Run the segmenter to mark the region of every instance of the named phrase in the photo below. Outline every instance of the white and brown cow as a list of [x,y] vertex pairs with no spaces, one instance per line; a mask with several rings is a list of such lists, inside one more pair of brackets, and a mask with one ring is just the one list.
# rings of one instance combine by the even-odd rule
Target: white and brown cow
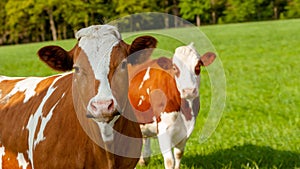
[[[180,168],[180,163],[187,140],[190,136],[194,128],[196,118],[200,109],[199,104],[199,95],[198,90],[200,83],[200,73],[201,67],[210,65],[215,60],[216,54],[209,52],[200,57],[191,43],[190,45],[178,47],[176,50],[172,60],[164,57],[141,64],[129,65],[129,77],[130,81],[129,92],[129,98],[135,112],[137,119],[141,124],[141,128],[144,138],[144,150],[140,162],[142,165],[148,162],[151,154],[149,137],[157,136],[164,159],[165,168]],[[171,151],[174,146],[174,153]]]
[[[90,168],[134,168],[141,152],[142,140],[139,124],[124,117],[125,116],[135,119],[130,104],[127,100],[128,84],[128,75],[126,58],[132,53],[147,48],[152,48],[156,46],[156,39],[148,36],[138,38],[129,45],[122,41],[121,36],[115,27],[107,25],[97,25],[82,29],[76,34],[78,42],[71,51],[67,51],[57,46],[47,46],[38,51],[39,58],[55,70],[64,71],[69,71],[75,68],[72,72],[46,77],[12,78],[0,75],[0,168],[10,169],[17,168],[33,168],[37,169],[46,168],[56,169],[63,168],[77,169]],[[148,55],[152,52],[143,54]]]

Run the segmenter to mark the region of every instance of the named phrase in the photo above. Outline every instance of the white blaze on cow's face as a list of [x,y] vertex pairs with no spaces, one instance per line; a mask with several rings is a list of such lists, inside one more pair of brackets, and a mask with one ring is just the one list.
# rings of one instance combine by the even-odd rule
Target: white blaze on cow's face
[[74,62],[75,75],[81,86],[79,87],[81,94],[90,94],[94,96],[88,101],[87,107],[89,115],[98,121],[108,121],[112,114],[117,111],[116,108],[118,106],[115,98],[112,93],[109,77],[110,69],[111,58],[111,54],[113,47],[117,45],[121,41],[121,36],[115,27],[108,25],[97,25],[82,29],[77,32],[76,37],[78,40],[78,47],[82,50],[76,51],[80,53],[78,53],[77,57]]
[[175,53],[172,60],[173,62],[173,67],[175,75],[176,84],[181,96],[181,98],[188,99],[193,99],[199,96],[198,92],[200,84],[200,74],[201,66],[207,66],[211,64],[214,60],[216,56],[214,53],[210,52],[205,53],[203,56],[200,56],[196,50],[193,44],[194,43],[192,43],[187,46],[183,46],[176,48]]
[[195,49],[192,43],[191,44],[187,46],[183,46],[176,48],[175,53],[172,60],[173,60],[173,68],[175,72],[175,78],[178,90],[179,90],[182,99],[183,98],[195,98],[198,94],[198,90],[200,83],[200,74],[196,74],[195,72],[195,68],[198,63],[200,56]]

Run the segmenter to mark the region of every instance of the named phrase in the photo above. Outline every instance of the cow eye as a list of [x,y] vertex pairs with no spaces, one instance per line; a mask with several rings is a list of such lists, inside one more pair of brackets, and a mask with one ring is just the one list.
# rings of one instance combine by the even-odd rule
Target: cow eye
[[180,72],[178,68],[174,63],[173,66],[173,71],[175,75],[175,76],[179,77],[180,76]]
[[122,61],[121,65],[121,69],[126,69],[127,65],[127,61],[125,60],[123,61]]
[[177,69],[175,65],[173,65],[173,71],[177,71]]
[[195,74],[198,76],[201,72],[201,70],[200,66],[196,66],[194,72],[195,70]]
[[73,68],[75,72],[76,73],[80,73],[80,68],[78,66],[74,66]]

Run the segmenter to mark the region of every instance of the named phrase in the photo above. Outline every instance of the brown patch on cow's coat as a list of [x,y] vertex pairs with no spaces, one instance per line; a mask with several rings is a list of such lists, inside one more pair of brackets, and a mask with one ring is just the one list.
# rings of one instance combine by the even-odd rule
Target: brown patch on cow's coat
[[159,57],[161,58],[157,59],[157,64],[162,68],[165,70],[173,69],[172,68],[172,64],[173,66],[172,61],[172,60],[168,58],[164,57]]
[[191,114],[192,110],[189,105],[189,104],[186,99],[181,99],[181,110],[186,120],[188,121],[192,119],[192,112]]

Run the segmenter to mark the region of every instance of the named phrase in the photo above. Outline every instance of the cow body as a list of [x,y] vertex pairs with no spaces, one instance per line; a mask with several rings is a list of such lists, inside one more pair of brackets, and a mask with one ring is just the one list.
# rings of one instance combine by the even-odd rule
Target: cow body
[[[87,168],[134,168],[138,160],[142,146],[139,124],[125,117],[135,118],[127,98],[121,97],[127,94],[128,86],[124,82],[128,81],[127,76],[127,67],[117,67],[122,63],[127,64],[123,61],[130,54],[130,50],[136,45],[142,48],[156,46],[156,40],[151,37],[145,37],[149,41],[153,40],[153,44],[144,45],[137,41],[130,45],[125,44],[120,38],[119,34],[113,26],[92,26],[78,33],[78,43],[72,50],[68,52],[57,46],[50,46],[42,48],[38,53],[41,59],[54,69],[62,71],[70,71],[74,67],[76,71],[47,77],[11,78],[0,75],[0,166],[7,169],[18,168],[76,168],[80,169]],[[119,113],[125,116],[118,116]]]
[[[166,58],[158,58],[160,59],[150,61],[141,65],[136,65],[129,68],[130,85],[129,88],[129,98],[135,112],[137,118],[141,124],[141,130],[144,137],[144,151],[140,160],[141,165],[147,163],[151,154],[149,137],[157,136],[164,159],[165,168],[180,168],[180,162],[183,155],[185,145],[193,130],[200,107],[199,106],[199,98],[198,89],[200,82],[199,72],[195,73],[195,69],[200,69],[200,66],[205,66],[197,64],[202,60],[207,59],[209,55],[205,55],[201,58],[192,45],[177,48],[173,58],[173,60]],[[208,65],[213,61],[215,56],[211,56],[211,61]],[[189,63],[194,60],[197,63]],[[174,152],[172,152],[173,146],[174,148]]]

